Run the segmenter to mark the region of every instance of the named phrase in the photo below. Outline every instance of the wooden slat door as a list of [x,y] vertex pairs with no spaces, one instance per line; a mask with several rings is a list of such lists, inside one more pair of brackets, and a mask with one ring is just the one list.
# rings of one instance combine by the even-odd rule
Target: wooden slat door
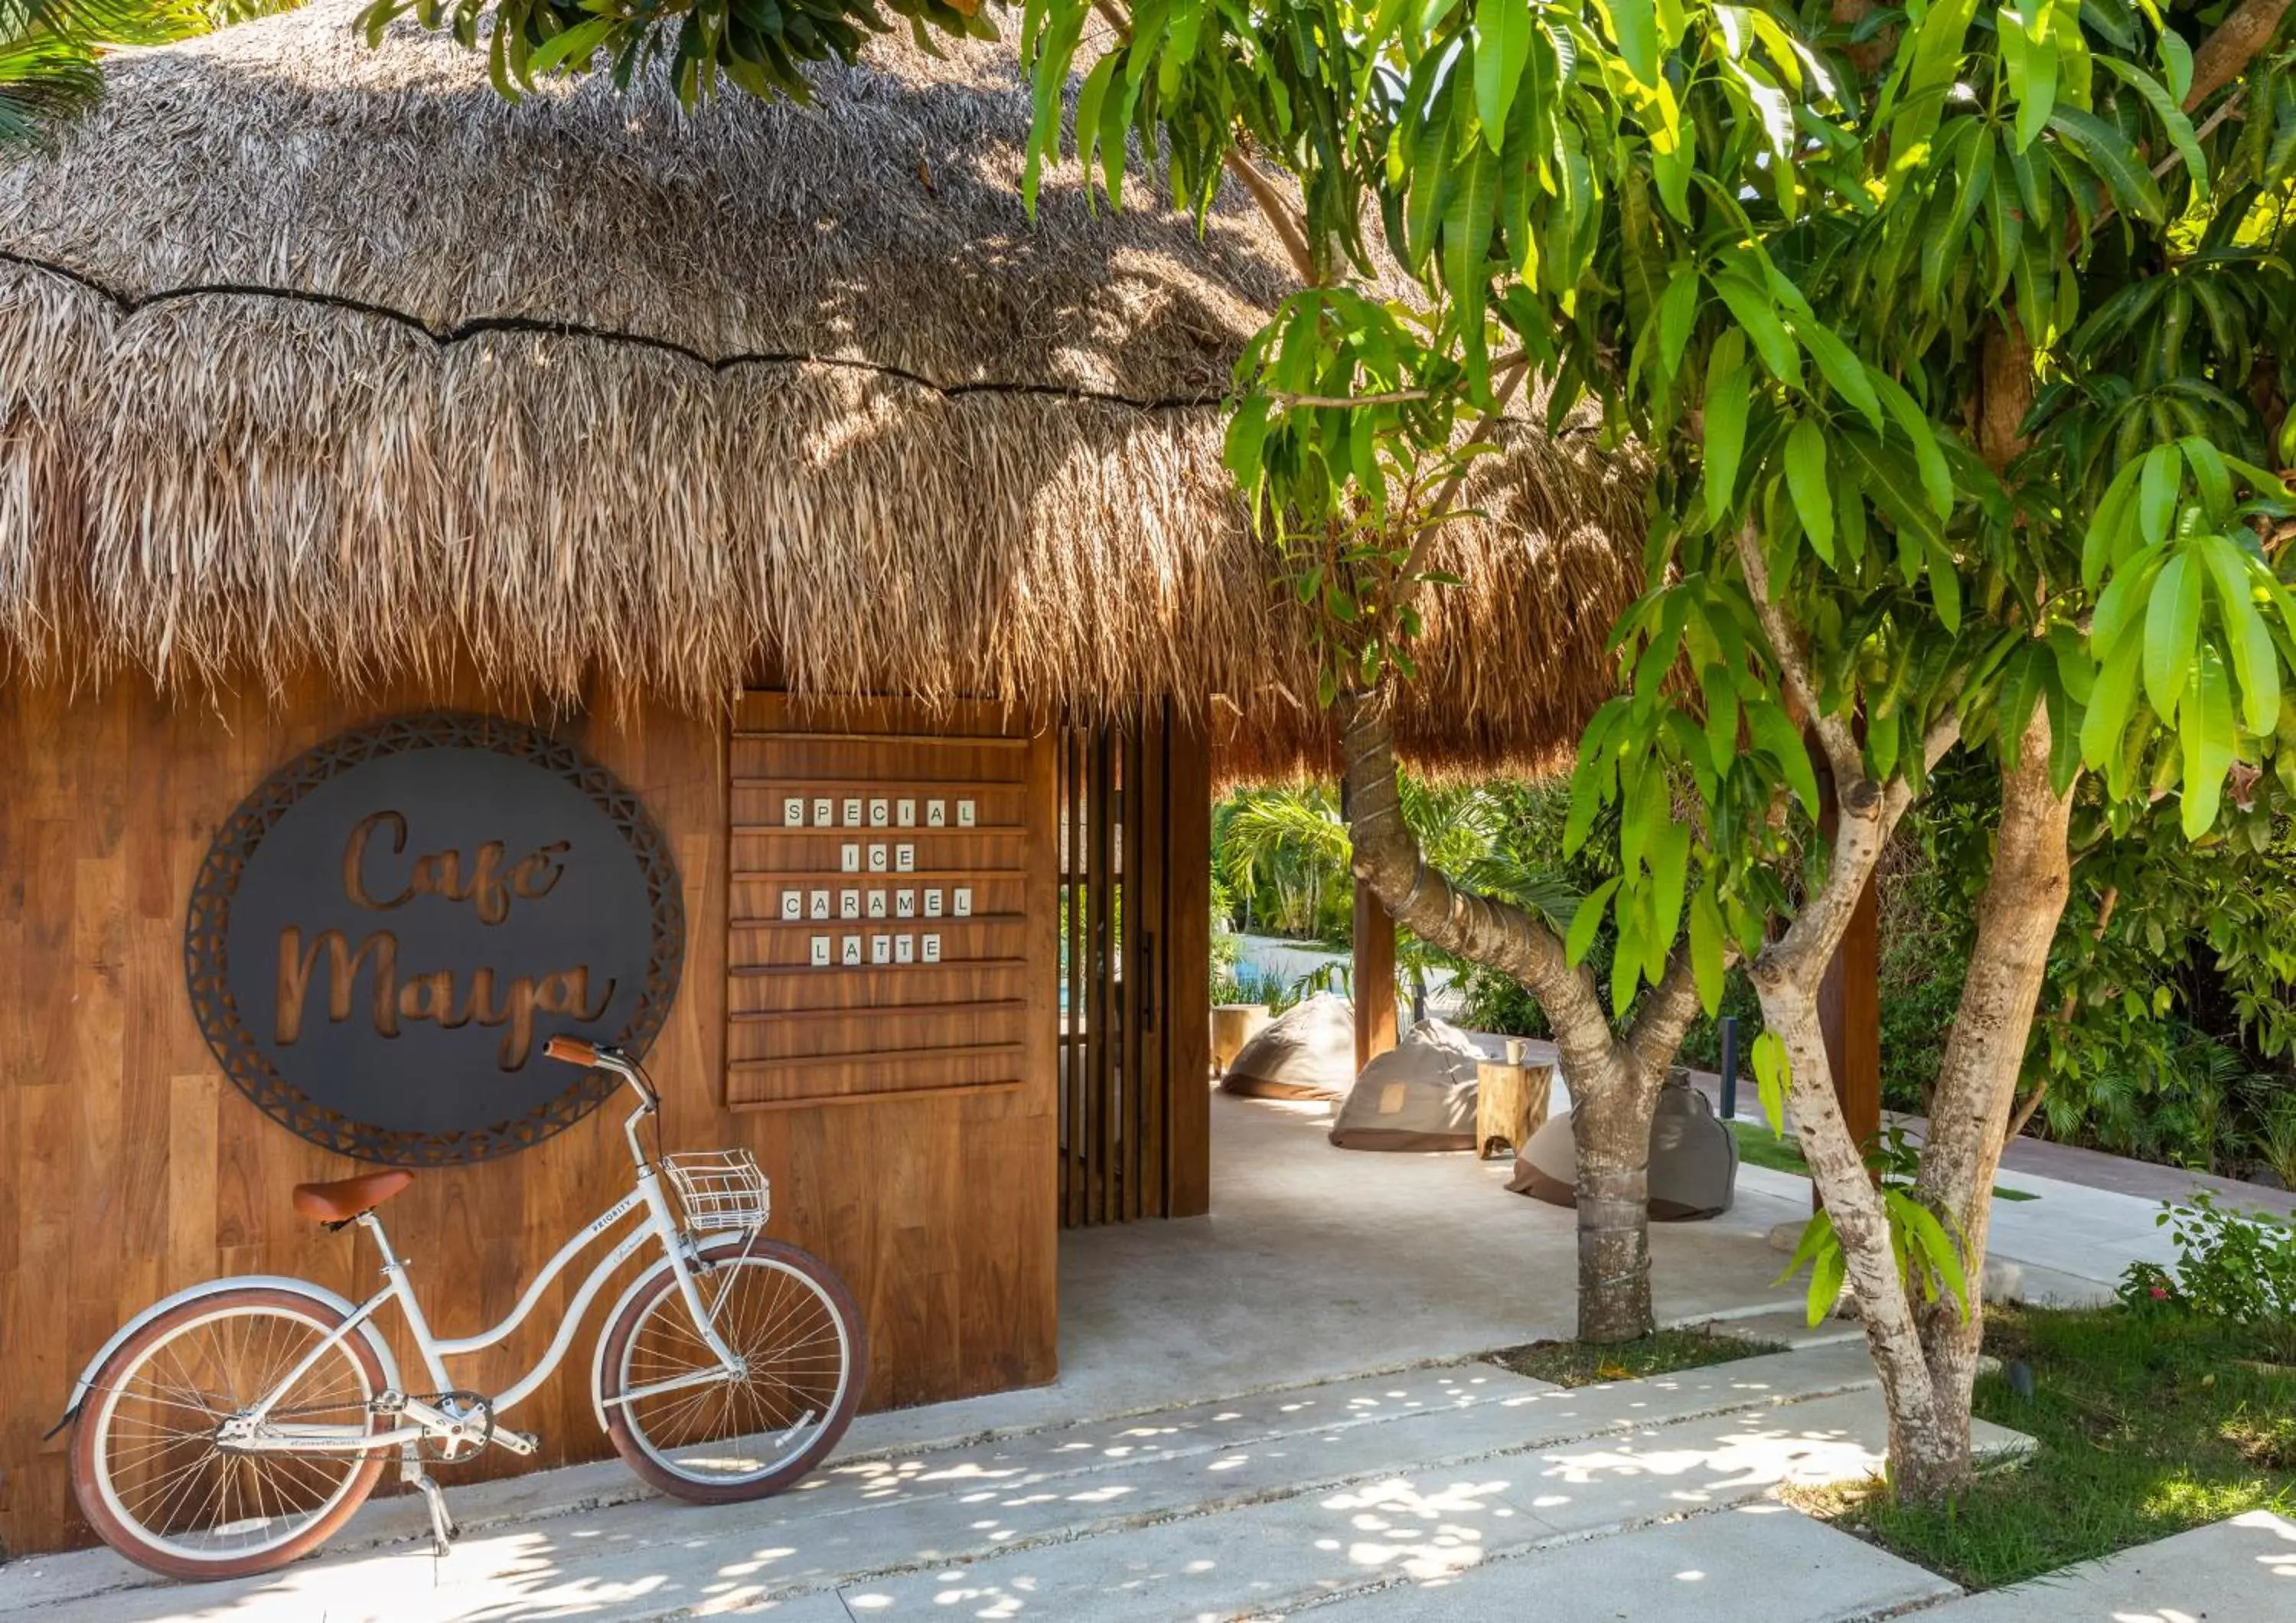
[[1058,777],[1061,787],[1060,1207],[1063,1226],[1077,1227],[1202,1211],[1203,1103],[1191,1092],[1204,1086],[1208,981],[1208,812],[1201,734],[1174,724],[1160,706],[1131,728],[1067,728],[1058,734]]

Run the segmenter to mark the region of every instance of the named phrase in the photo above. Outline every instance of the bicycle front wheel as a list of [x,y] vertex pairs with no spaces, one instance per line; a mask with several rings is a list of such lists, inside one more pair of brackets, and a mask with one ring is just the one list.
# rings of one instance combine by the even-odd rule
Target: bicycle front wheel
[[173,1308],[135,1333],[103,1363],[77,1418],[71,1452],[72,1481],[82,1512],[101,1537],[129,1560],[171,1578],[199,1580],[244,1578],[282,1567],[316,1548],[357,1510],[385,1463],[380,1452],[254,1452],[233,1446],[226,1424],[266,1398],[274,1398],[266,1435],[350,1444],[383,1425],[370,1405],[386,1384],[381,1364],[365,1334],[355,1332],[325,1349],[290,1386],[281,1386],[344,1322],[339,1310],[291,1290],[242,1286],[218,1290]]
[[700,1503],[728,1503],[766,1496],[802,1478],[840,1438],[854,1416],[866,1365],[865,1339],[857,1310],[841,1280],[820,1260],[792,1246],[757,1240],[723,1242],[703,1248],[694,1281],[710,1325],[743,1366],[740,1377],[726,1376],[694,1321],[673,1271],[666,1269],[629,1303],[600,1343],[600,1388],[612,1444],[636,1475],[666,1494]]

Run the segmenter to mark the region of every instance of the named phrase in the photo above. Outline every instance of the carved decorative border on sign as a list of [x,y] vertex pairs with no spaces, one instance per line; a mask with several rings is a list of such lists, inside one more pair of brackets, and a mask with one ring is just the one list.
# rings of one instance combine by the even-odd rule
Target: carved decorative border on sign
[[226,943],[231,909],[241,877],[262,840],[300,799],[337,775],[392,755],[443,747],[488,751],[550,771],[578,790],[608,818],[626,841],[644,877],[651,919],[651,939],[644,987],[636,1011],[614,1042],[635,1054],[643,1054],[663,1027],[679,985],[685,948],[685,922],[679,878],[669,847],[636,795],[576,746],[514,721],[477,713],[430,713],[398,718],[338,735],[282,766],[242,802],[209,845],[191,899],[184,943],[187,985],[201,1031],[234,1083],[267,1116],[311,1142],[365,1161],[411,1166],[472,1163],[529,1148],[580,1119],[611,1094],[619,1082],[604,1072],[589,1071],[539,1108],[483,1127],[450,1134],[422,1134],[363,1125],[313,1100],[280,1074],[244,1026],[229,983]]

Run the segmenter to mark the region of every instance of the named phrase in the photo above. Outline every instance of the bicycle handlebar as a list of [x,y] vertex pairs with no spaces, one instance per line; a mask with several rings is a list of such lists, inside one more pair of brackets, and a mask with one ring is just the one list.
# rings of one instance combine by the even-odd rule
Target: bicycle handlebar
[[589,1068],[603,1068],[616,1073],[640,1094],[645,1110],[650,1112],[659,1107],[659,1097],[645,1081],[635,1062],[617,1050],[563,1034],[549,1037],[545,1045],[545,1053],[550,1059]]
[[587,1067],[594,1067],[598,1062],[599,1050],[596,1045],[571,1035],[562,1034],[550,1037],[545,1046],[545,1053],[551,1059]]

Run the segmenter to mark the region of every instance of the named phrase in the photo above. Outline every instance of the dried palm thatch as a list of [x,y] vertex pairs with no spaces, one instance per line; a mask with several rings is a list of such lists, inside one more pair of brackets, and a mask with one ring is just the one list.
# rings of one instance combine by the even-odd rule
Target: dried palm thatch
[[[687,116],[660,90],[557,86],[512,107],[487,86],[483,56],[404,29],[371,51],[357,37],[355,0],[322,0],[300,12],[114,61],[109,104],[50,153],[0,170],[0,655],[12,680],[102,680],[133,672],[176,689],[320,671],[345,690],[457,667],[529,700],[571,700],[601,677],[709,708],[745,680],[803,692],[988,696],[1103,715],[1150,698],[1233,702],[1239,754],[1275,768],[1317,745],[1306,626],[1283,600],[1218,461],[1221,397],[1237,350],[1289,285],[1281,248],[1244,200],[1220,208],[1203,234],[1168,213],[1092,211],[1073,167],[1053,174],[1033,224],[1018,198],[1029,105],[1008,51],[971,44],[939,62],[887,38],[863,69],[825,69],[814,110],[726,97]],[[1603,690],[1603,634],[1636,585],[1637,490],[1592,449],[1523,426],[1480,482],[1488,517],[1456,535],[1447,564],[1469,581],[1440,604],[1400,732],[1422,761],[1548,758]]]

